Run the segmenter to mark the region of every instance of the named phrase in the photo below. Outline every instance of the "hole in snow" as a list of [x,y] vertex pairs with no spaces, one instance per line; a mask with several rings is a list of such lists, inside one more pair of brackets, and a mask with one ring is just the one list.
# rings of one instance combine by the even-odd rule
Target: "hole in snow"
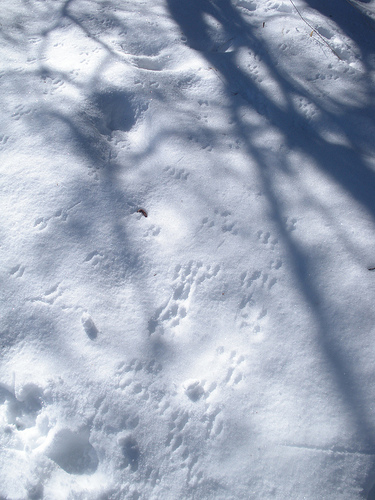
[[130,464],[130,469],[134,472],[138,470],[138,465],[140,453],[138,445],[136,440],[132,436],[128,436],[120,439],[119,443],[121,447],[123,456],[123,463],[124,467],[128,467]]
[[112,132],[117,130],[125,132],[129,131],[135,124],[140,115],[147,109],[148,104],[137,99],[135,94],[130,94],[124,91],[116,90],[110,90],[94,95],[93,98],[94,103],[98,110],[104,125],[108,131]]
[[68,473],[77,475],[86,474],[92,474],[96,471],[98,464],[98,459],[94,448],[89,442],[88,434],[86,432],[82,433],[75,433],[68,429],[64,429],[56,433],[56,434],[47,452],[47,456]]
[[321,35],[327,39],[331,39],[333,35],[331,31],[323,27],[318,27],[317,30],[320,34]]

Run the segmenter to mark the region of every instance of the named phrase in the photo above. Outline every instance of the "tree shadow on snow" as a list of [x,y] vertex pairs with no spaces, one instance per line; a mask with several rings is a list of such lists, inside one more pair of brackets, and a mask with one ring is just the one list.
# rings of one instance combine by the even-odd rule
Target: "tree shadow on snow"
[[[358,436],[358,451],[375,455],[375,436],[373,432],[370,413],[349,361],[335,339],[330,333],[331,325],[328,309],[322,305],[318,287],[312,276],[313,262],[296,239],[292,238],[285,222],[283,202],[275,181],[275,172],[281,169],[293,176],[288,159],[281,151],[277,157],[252,141],[250,128],[244,121],[244,108],[258,112],[281,134],[289,148],[303,153],[328,176],[343,189],[375,219],[374,174],[359,151],[365,150],[369,157],[375,154],[375,146],[370,140],[374,126],[373,90],[368,90],[368,102],[352,101],[351,105],[342,104],[332,96],[332,107],[327,108],[309,93],[305,86],[294,80],[280,67],[260,35],[261,30],[251,26],[229,0],[188,0],[167,0],[169,12],[187,39],[187,44],[202,55],[224,85],[236,134],[245,146],[249,156],[255,159],[272,215],[290,255],[299,289],[318,320],[321,347],[334,373],[335,381],[355,422],[355,430]],[[94,192],[88,187],[77,186],[76,195],[83,199],[87,213],[101,205],[103,215],[102,224],[109,228],[107,233],[112,238],[111,247],[118,249],[118,254],[112,257],[120,281],[142,274],[144,252],[136,252],[129,243],[131,238],[120,221],[125,213],[135,212],[138,207],[139,195],[128,192],[118,185],[117,171],[122,167],[112,157],[111,134],[116,131],[125,132],[133,127],[137,119],[148,108],[147,100],[137,100],[136,93],[123,92],[116,89],[98,90],[93,80],[90,98],[91,108],[75,115],[52,109],[43,109],[33,117],[46,134],[51,123],[61,127],[60,141],[73,144],[73,149],[90,164],[93,174],[100,169],[102,173],[100,186]],[[307,0],[310,6],[328,18],[332,18],[355,43],[360,52],[366,71],[370,70],[373,59],[371,48],[375,46],[375,33],[369,29],[366,43],[356,28],[361,25],[360,14],[353,13],[353,7],[346,2],[327,2],[316,0]],[[236,59],[237,51],[241,47],[260,57],[270,76],[279,86],[285,105],[280,107],[262,90],[250,74],[242,70]],[[345,144],[329,141],[299,112],[292,95],[297,95],[312,101],[327,122],[337,128],[346,140]],[[71,12],[75,0],[67,0],[61,9],[59,23],[48,28],[44,33],[46,43],[49,34],[65,21],[70,21],[108,52],[108,57],[119,58],[118,54],[104,41]],[[79,240],[89,234],[94,238],[98,221],[88,219],[84,224],[66,226],[70,238]],[[124,442],[124,455],[134,469],[138,467],[138,450],[133,442]],[[172,127],[157,131],[144,155],[149,155],[160,140],[178,133]],[[103,10],[97,20],[100,30],[104,21],[121,30],[126,29],[115,16]],[[371,128],[368,136],[355,126],[365,119]],[[45,78],[54,78],[55,74],[45,68],[41,72]],[[66,468],[65,457],[56,456],[52,458]],[[206,132],[209,142],[215,139],[208,126]],[[208,18],[215,19],[218,29],[208,22]],[[232,44],[235,50],[227,51]]]
[[[167,0],[169,11],[186,38],[189,46],[200,53],[219,76],[225,87],[230,104],[233,121],[250,157],[255,158],[267,198],[272,208],[272,216],[279,229],[294,266],[294,273],[301,292],[319,322],[319,342],[334,375],[335,383],[356,423],[354,433],[358,438],[358,451],[375,456],[375,438],[372,422],[372,415],[366,403],[365,395],[355,377],[349,355],[343,353],[340,344],[330,333],[333,327],[328,308],[321,304],[318,285],[312,277],[313,263],[300,244],[292,238],[286,226],[283,214],[284,207],[275,180],[275,173],[279,168],[287,170],[289,161],[281,151],[276,160],[266,150],[253,143],[243,118],[244,105],[266,117],[269,123],[281,133],[289,148],[302,152],[327,176],[340,186],[375,219],[374,172],[369,168],[359,150],[365,150],[369,157],[375,154],[374,142],[371,137],[375,131],[373,89],[368,89],[368,101],[361,103],[343,104],[332,97],[333,106],[329,109],[312,96],[305,87],[290,77],[286,71],[281,69],[266,44],[259,35],[261,30],[248,24],[229,0],[191,0],[185,3],[178,0]],[[355,41],[367,72],[374,62],[373,55],[375,34],[370,28],[366,33],[366,38],[356,30],[365,28],[360,15],[353,7],[345,2],[328,2],[309,0],[309,4],[328,17],[332,15],[343,31]],[[271,76],[281,89],[286,105],[282,107],[274,103],[260,88],[250,74],[243,71],[236,60],[236,51],[243,47],[260,58]],[[313,101],[327,122],[337,128],[346,139],[346,144],[338,144],[330,141],[313,126],[298,110],[292,99],[295,94]],[[227,48],[233,43],[236,49],[229,52]],[[363,128],[363,124],[370,127],[370,135]]]

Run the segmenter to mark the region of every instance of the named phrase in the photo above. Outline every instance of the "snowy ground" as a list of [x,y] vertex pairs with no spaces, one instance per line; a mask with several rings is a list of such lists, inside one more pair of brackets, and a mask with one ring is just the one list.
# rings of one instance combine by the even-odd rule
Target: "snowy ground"
[[375,0],[37,0],[2,0],[0,24],[0,186],[2,215],[0,229],[0,499],[172,500],[181,499],[375,499],[375,270],[375,213]]

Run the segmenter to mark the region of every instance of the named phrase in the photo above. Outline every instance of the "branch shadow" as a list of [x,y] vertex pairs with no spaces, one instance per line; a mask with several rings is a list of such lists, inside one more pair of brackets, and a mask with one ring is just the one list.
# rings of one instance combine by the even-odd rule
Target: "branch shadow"
[[[258,111],[283,136],[289,148],[303,152],[310,159],[354,200],[363,206],[375,221],[375,198],[373,194],[375,174],[367,165],[361,152],[364,148],[371,157],[375,152],[374,145],[362,130],[356,130],[353,113],[357,113],[358,123],[369,124],[374,132],[374,104],[372,90],[363,105],[358,104],[348,105],[337,101],[331,110],[309,93],[307,89],[280,68],[260,35],[260,31],[246,22],[232,2],[225,0],[192,0],[188,3],[172,0],[166,0],[170,13],[186,37],[189,47],[199,52],[220,77],[229,100],[233,121],[250,157],[255,158],[267,198],[271,207],[272,217],[277,226],[291,258],[294,267],[293,271],[301,294],[313,312],[319,326],[319,344],[332,370],[336,386],[355,422],[355,433],[360,451],[375,456],[375,436],[372,423],[374,417],[365,402],[364,395],[354,374],[349,355],[343,353],[338,342],[330,333],[332,327],[328,309],[321,305],[317,284],[312,277],[313,265],[311,258],[297,241],[290,236],[283,217],[283,207],[275,182],[275,172],[280,168],[287,168],[288,158],[280,154],[278,161],[272,160],[265,149],[254,144],[243,119],[243,107]],[[359,47],[368,72],[375,39],[374,35],[369,29],[369,39],[364,43],[357,26],[361,21],[360,15],[351,11],[351,6],[346,6],[344,2],[324,2],[309,0],[309,4],[328,17],[332,12],[340,27]],[[271,77],[281,89],[286,104],[283,108],[275,104],[259,87],[249,73],[245,73],[236,60],[236,51],[240,48],[245,48],[251,53],[258,55],[266,66]],[[296,94],[309,98],[320,111],[324,120],[335,125],[348,140],[349,145],[335,144],[329,141],[298,112],[291,96]],[[235,48],[228,52],[224,41],[235,40]],[[207,21],[211,18],[217,23],[216,29]]]
[[[277,162],[268,151],[252,141],[250,127],[244,122],[243,108],[254,110],[280,132],[289,148],[301,151],[319,167],[321,171],[339,185],[375,219],[375,200],[373,193],[375,174],[368,166],[361,152],[365,149],[369,157],[375,153],[375,146],[364,138],[363,130],[356,131],[352,114],[357,114],[359,123],[364,116],[373,128],[374,107],[371,93],[366,103],[348,106],[332,99],[331,109],[311,95],[306,87],[289,76],[277,63],[257,30],[247,22],[229,0],[190,0],[189,4],[176,0],[166,0],[170,14],[184,34],[191,49],[199,52],[222,81],[229,103],[236,134],[242,141],[249,156],[255,159],[274,222],[277,226],[294,265],[294,274],[302,296],[314,312],[318,325],[320,345],[334,373],[336,385],[355,421],[359,451],[375,455],[375,442],[370,413],[364,402],[364,398],[347,356],[343,355],[330,331],[331,323],[327,309],[322,307],[318,287],[312,277],[313,261],[300,244],[291,237],[284,220],[282,201],[279,196],[274,174],[279,169],[288,170],[289,160],[281,152]],[[89,98],[93,109],[75,116],[55,110],[43,109],[33,118],[46,135],[50,124],[60,123],[64,139],[95,170],[101,170],[101,188],[94,193],[77,185],[73,198],[84,192],[86,209],[101,206],[111,239],[111,246],[119,251],[112,259],[121,282],[130,276],[142,276],[137,282],[142,293],[143,253],[135,251],[130,242],[130,236],[120,222],[125,212],[132,213],[139,207],[139,196],[119,186],[118,173],[122,167],[112,156],[111,134],[117,131],[126,132],[132,128],[140,115],[147,110],[147,101],[137,102],[132,94],[120,91],[115,88],[102,91],[92,88]],[[260,56],[272,79],[277,82],[285,102],[285,106],[278,106],[237,63],[236,54],[240,47]],[[347,145],[332,143],[299,113],[293,100],[292,95],[299,95],[312,101],[327,122],[335,125],[347,140]],[[361,37],[355,31],[347,9],[340,1],[329,6],[319,1],[308,0],[311,6],[327,17],[335,5],[338,12],[336,21],[344,32],[354,40],[360,49],[368,72],[372,62],[370,44],[375,38],[371,35],[368,45],[363,45]],[[73,0],[67,0],[61,10],[60,21],[43,33],[45,38],[64,21],[70,21],[104,49],[114,59],[120,57],[112,48],[72,13]],[[138,161],[152,153],[159,142],[168,137],[204,132],[213,144],[216,138],[211,130],[202,126],[198,132],[191,127],[180,133],[167,128],[157,132],[142,155],[133,155],[134,160]],[[89,219],[85,224],[66,227],[70,236],[78,241],[88,234],[94,235],[96,223]],[[111,19],[119,31],[126,28],[115,17],[103,15],[103,20]],[[56,77],[46,67],[39,74],[45,78]],[[219,29],[215,29],[207,22],[207,15],[218,23]],[[138,456],[127,451],[129,461],[137,462]],[[360,23],[359,18],[353,17],[353,23]],[[101,21],[98,17],[98,27],[102,27]]]

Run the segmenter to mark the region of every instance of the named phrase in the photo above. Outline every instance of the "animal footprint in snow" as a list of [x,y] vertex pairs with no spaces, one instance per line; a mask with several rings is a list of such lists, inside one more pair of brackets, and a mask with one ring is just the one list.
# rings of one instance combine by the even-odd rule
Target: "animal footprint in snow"
[[[264,303],[271,289],[277,282],[277,278],[259,270],[256,270],[251,273],[245,272],[240,276],[241,286],[242,298],[239,304],[240,327],[252,327],[254,333],[259,333],[261,329],[260,324],[268,314]],[[279,269],[282,264],[281,260],[271,261],[271,268]]]
[[4,387],[0,385],[0,407],[3,403],[5,406],[5,417],[7,424],[13,426],[18,430],[23,430],[35,426],[36,419],[43,406],[43,391],[34,384],[30,383],[25,385],[15,394]]
[[43,390],[34,384],[30,383],[21,387],[16,393],[4,387],[0,383],[0,419],[3,425],[2,444],[5,448],[21,450],[25,449],[29,451],[35,449],[44,443],[47,437],[50,427],[48,417],[42,413],[45,403]]
[[151,237],[158,236],[160,233],[161,229],[159,226],[151,225],[150,225],[143,235],[146,237]]
[[[279,258],[275,260],[271,260],[269,267],[272,271],[272,269],[279,270],[282,266],[283,264],[281,259]],[[269,288],[270,288],[277,282],[276,278],[272,278],[270,281],[270,284]]]
[[46,94],[52,95],[57,91],[65,87],[65,83],[62,79],[58,78],[54,78],[48,77],[43,79],[43,93]]
[[240,328],[252,328],[253,333],[257,334],[261,332],[261,324],[262,320],[266,318],[268,314],[267,308],[263,307],[259,307],[261,308],[255,306],[251,311],[241,314]]
[[201,421],[205,424],[206,428],[206,433],[205,438],[208,439],[217,437],[222,431],[224,426],[223,421],[220,417],[222,409],[218,407],[214,409],[205,413],[201,419]]
[[254,11],[257,9],[257,5],[253,1],[245,0],[241,0],[238,2],[238,6],[246,9],[249,11]]
[[44,229],[47,225],[48,219],[47,220],[42,217],[38,217],[35,221],[34,223],[34,227],[36,227],[40,230]]
[[294,231],[296,228],[297,222],[298,222],[296,218],[291,218],[285,217],[284,219],[284,223],[287,231],[290,232]]
[[194,293],[198,286],[202,284],[206,279],[210,279],[218,274],[221,266],[217,265],[213,268],[209,265],[205,267],[201,262],[195,262],[191,261],[187,266],[177,266],[175,270],[174,285],[173,293],[167,303],[156,310],[154,315],[149,321],[148,329],[150,334],[155,332],[160,327],[162,331],[166,328],[173,328],[180,324],[181,320],[187,316],[191,300]]
[[49,222],[55,219],[65,222],[67,219],[70,211],[82,202],[77,202],[71,206],[66,209],[58,209],[52,216],[48,217],[39,217],[35,220],[34,225],[34,227],[36,227],[40,230],[46,228]]
[[254,291],[254,286],[261,276],[261,271],[257,270],[250,274],[246,272],[242,273],[241,278],[240,276],[242,293],[242,298],[238,307],[242,310],[249,304],[251,303]]
[[84,262],[88,262],[94,266],[98,265],[104,258],[104,255],[100,252],[98,250],[94,250],[88,254],[84,260]]
[[95,450],[89,441],[89,431],[74,432],[69,429],[62,429],[55,434],[53,439],[45,454],[67,473],[76,475],[87,474],[93,474],[96,470],[99,462]]
[[139,396],[142,400],[148,400],[149,398],[147,379],[145,379],[144,368],[149,369],[143,362],[137,359],[133,359],[129,364],[121,363],[117,371],[118,381],[118,387],[121,389],[131,393],[131,394]]
[[162,71],[167,65],[169,61],[167,57],[157,56],[133,56],[131,63],[138,68],[149,71]]
[[85,313],[82,314],[81,321],[83,327],[86,333],[91,340],[93,340],[97,337],[98,333],[98,330],[93,320],[89,314],[85,312]]
[[4,146],[5,146],[9,139],[9,136],[4,135],[0,135],[0,150],[2,150]]
[[123,468],[130,467],[131,471],[135,473],[138,469],[138,466],[140,454],[139,446],[135,438],[131,435],[126,435],[128,436],[123,436],[118,439],[118,443],[121,449],[123,459],[122,463]]
[[245,357],[235,351],[228,352],[221,346],[217,351],[218,358],[216,359],[215,363],[218,367],[219,371],[216,376],[215,381],[207,392],[219,391],[219,392],[228,387],[237,387],[246,377],[244,372],[246,369]]
[[23,266],[20,264],[19,264],[15,266],[10,270],[10,275],[14,276],[15,277],[22,277],[24,273],[25,269],[25,266]]
[[58,298],[63,294],[63,292],[60,287],[60,283],[57,283],[49,288],[43,293],[39,296],[28,299],[32,302],[42,302],[48,304],[53,305]]
[[169,424],[169,432],[167,436],[166,442],[166,446],[171,447],[171,451],[176,451],[182,445],[183,441],[183,434],[182,432],[189,420],[189,413],[186,411],[178,411],[172,412],[171,421]]
[[32,111],[32,110],[23,105],[20,104],[15,107],[15,110],[13,114],[12,113],[12,118],[13,118],[18,121],[22,116],[30,114]]
[[237,223],[233,220],[231,216],[231,212],[227,210],[220,211],[216,208],[214,212],[215,216],[212,219],[208,217],[204,217],[201,222],[201,229],[208,229],[216,226],[220,228],[223,233],[229,232],[234,235],[238,235]]
[[189,176],[189,173],[184,169],[178,169],[174,167],[167,167],[165,168],[164,169],[164,173],[165,172],[171,176],[173,178],[179,180],[187,180]]
[[237,351],[233,351],[230,356],[230,366],[227,371],[226,375],[224,379],[224,384],[235,385],[239,384],[243,379],[243,374],[240,368],[243,363],[245,359],[243,355],[238,356],[236,352]]
[[208,217],[204,217],[202,220],[202,228],[210,228],[214,226],[215,224],[215,222],[214,221],[209,219]]
[[183,385],[183,386],[185,393],[191,401],[195,402],[199,400],[204,394],[205,392],[201,382],[198,380],[193,379],[195,380],[187,380]]
[[260,230],[260,231],[257,232],[257,236],[259,241],[271,249],[274,249],[278,242],[278,238],[272,238],[270,232],[264,232]]

